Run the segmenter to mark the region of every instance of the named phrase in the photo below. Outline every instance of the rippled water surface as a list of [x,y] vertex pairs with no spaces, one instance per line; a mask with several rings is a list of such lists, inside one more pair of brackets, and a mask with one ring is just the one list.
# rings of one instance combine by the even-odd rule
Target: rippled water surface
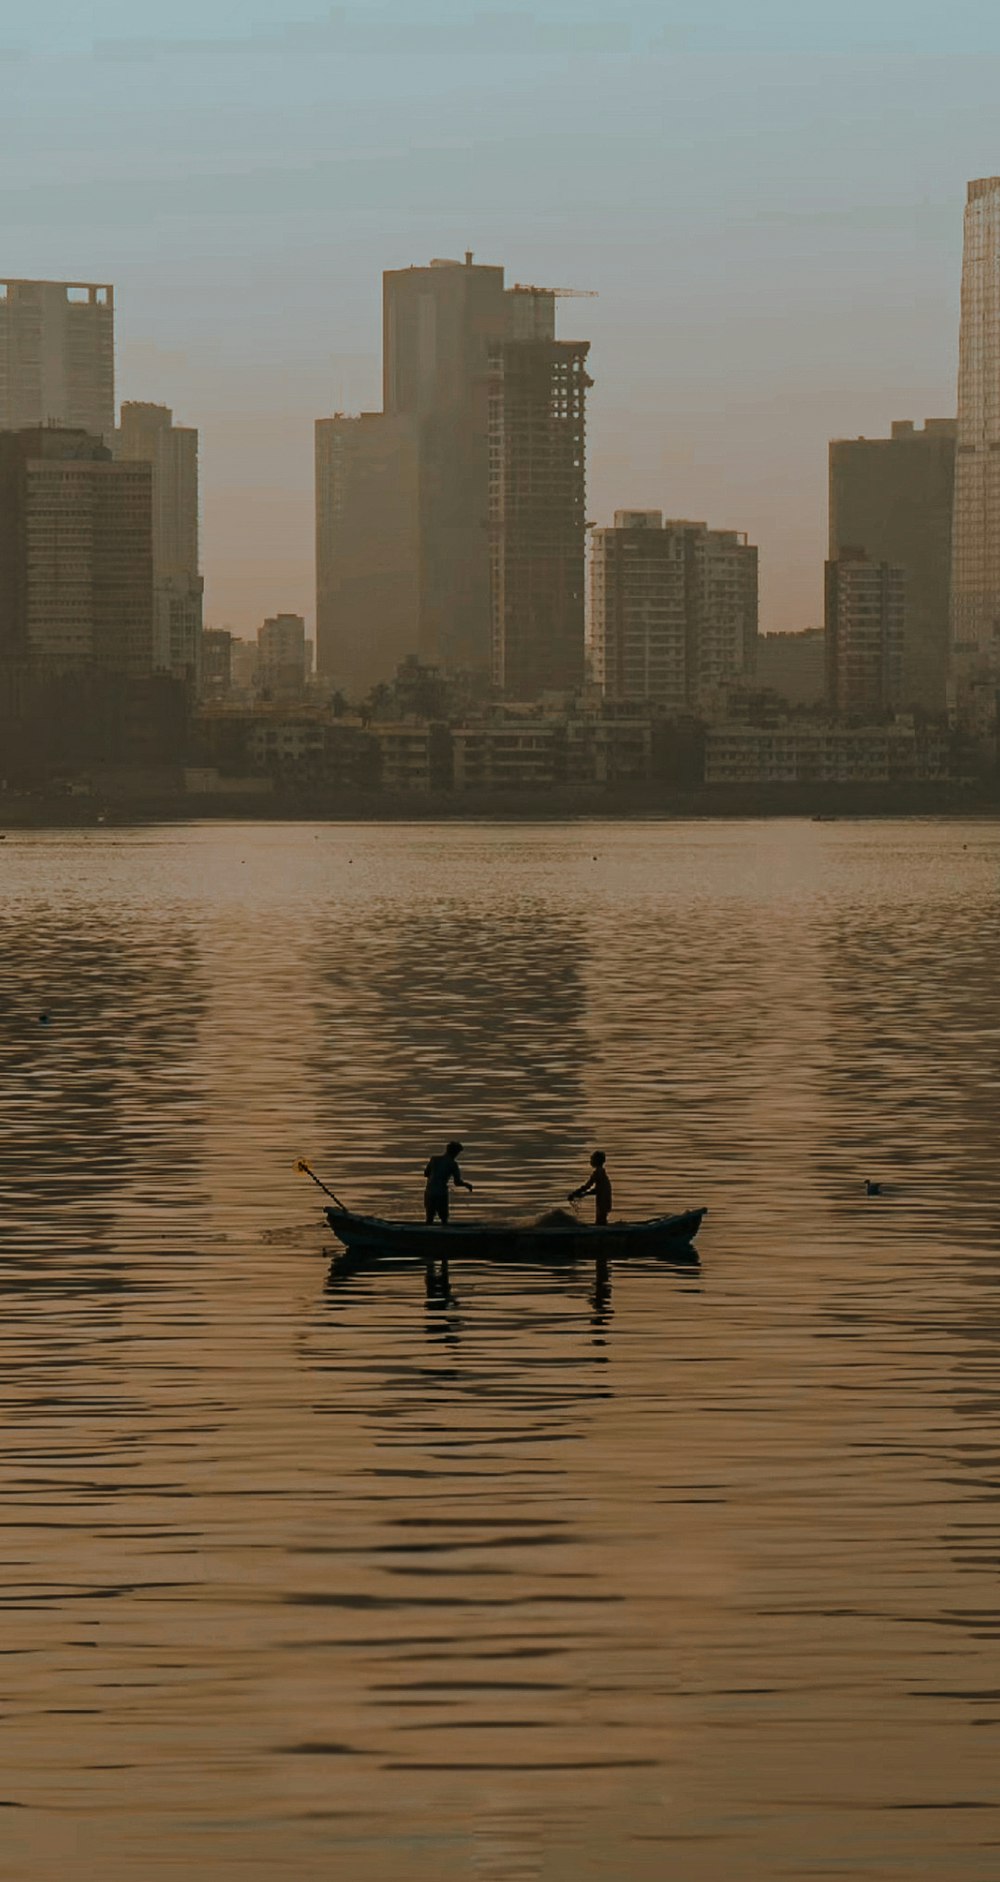
[[[1000,1877],[1000,1177],[996,1147],[1000,1040],[1000,828],[986,824],[773,823],[433,827],[208,826],[15,834],[0,844],[0,1237],[3,1499],[0,1874],[26,1882],[344,1878],[344,1882],[771,1882],[836,1877],[962,1882]],[[309,1156],[348,1200],[391,1214],[418,1206],[422,1162],[454,1132],[484,1211],[559,1202],[603,1144],[622,1214],[708,1203],[699,1269],[621,1263],[603,1301],[590,1273],[454,1264],[450,1305],[428,1302],[419,1270],[337,1274],[314,1192],[292,1166]],[[894,1186],[868,1200],[866,1176]]]

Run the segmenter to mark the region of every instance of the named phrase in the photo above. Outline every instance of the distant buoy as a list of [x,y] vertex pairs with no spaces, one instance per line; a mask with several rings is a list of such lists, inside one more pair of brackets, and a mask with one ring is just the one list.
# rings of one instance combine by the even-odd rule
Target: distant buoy
[[41,1012],[38,1016],[38,1023],[43,1026],[48,1026],[50,1023],[50,1016],[48,1012]]

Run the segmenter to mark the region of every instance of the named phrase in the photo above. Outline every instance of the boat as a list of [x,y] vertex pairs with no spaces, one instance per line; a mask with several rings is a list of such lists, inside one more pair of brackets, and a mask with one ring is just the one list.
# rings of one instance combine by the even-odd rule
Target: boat
[[703,1208],[631,1222],[612,1222],[601,1227],[580,1222],[559,1209],[532,1222],[494,1222],[469,1220],[431,1225],[398,1222],[329,1207],[323,1211],[332,1231],[353,1256],[411,1257],[427,1264],[463,1257],[476,1260],[570,1262],[656,1256],[689,1260],[694,1252],[692,1245],[707,1211]]

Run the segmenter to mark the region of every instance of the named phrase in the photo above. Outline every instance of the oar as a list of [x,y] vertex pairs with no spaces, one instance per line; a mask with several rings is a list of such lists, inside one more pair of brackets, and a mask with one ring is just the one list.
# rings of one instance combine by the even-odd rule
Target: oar
[[299,1159],[295,1166],[297,1172],[307,1174],[314,1183],[332,1199],[343,1212],[349,1213],[347,1207],[336,1195],[315,1173],[305,1160]]

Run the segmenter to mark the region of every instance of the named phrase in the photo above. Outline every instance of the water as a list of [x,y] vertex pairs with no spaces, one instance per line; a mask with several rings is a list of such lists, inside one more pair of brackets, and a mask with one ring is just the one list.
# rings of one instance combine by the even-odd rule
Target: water
[[[775,1878],[995,1879],[1000,1872],[998,1069],[1000,1057],[1000,827],[981,824],[752,824],[389,827],[235,826],[11,834],[0,847],[0,1237],[3,1512],[0,1874],[24,1882],[320,1878],[391,1882],[775,1882]],[[461,1134],[478,1210],[559,1202],[603,1145],[623,1213],[708,1203],[700,1270],[621,1264],[602,1304],[589,1274],[459,1266],[450,1308],[428,1305],[419,1272],[333,1276],[315,1193],[292,1166],[307,1155],[350,1201],[412,1211],[427,1153]],[[896,1187],[868,1201],[866,1176]]]

